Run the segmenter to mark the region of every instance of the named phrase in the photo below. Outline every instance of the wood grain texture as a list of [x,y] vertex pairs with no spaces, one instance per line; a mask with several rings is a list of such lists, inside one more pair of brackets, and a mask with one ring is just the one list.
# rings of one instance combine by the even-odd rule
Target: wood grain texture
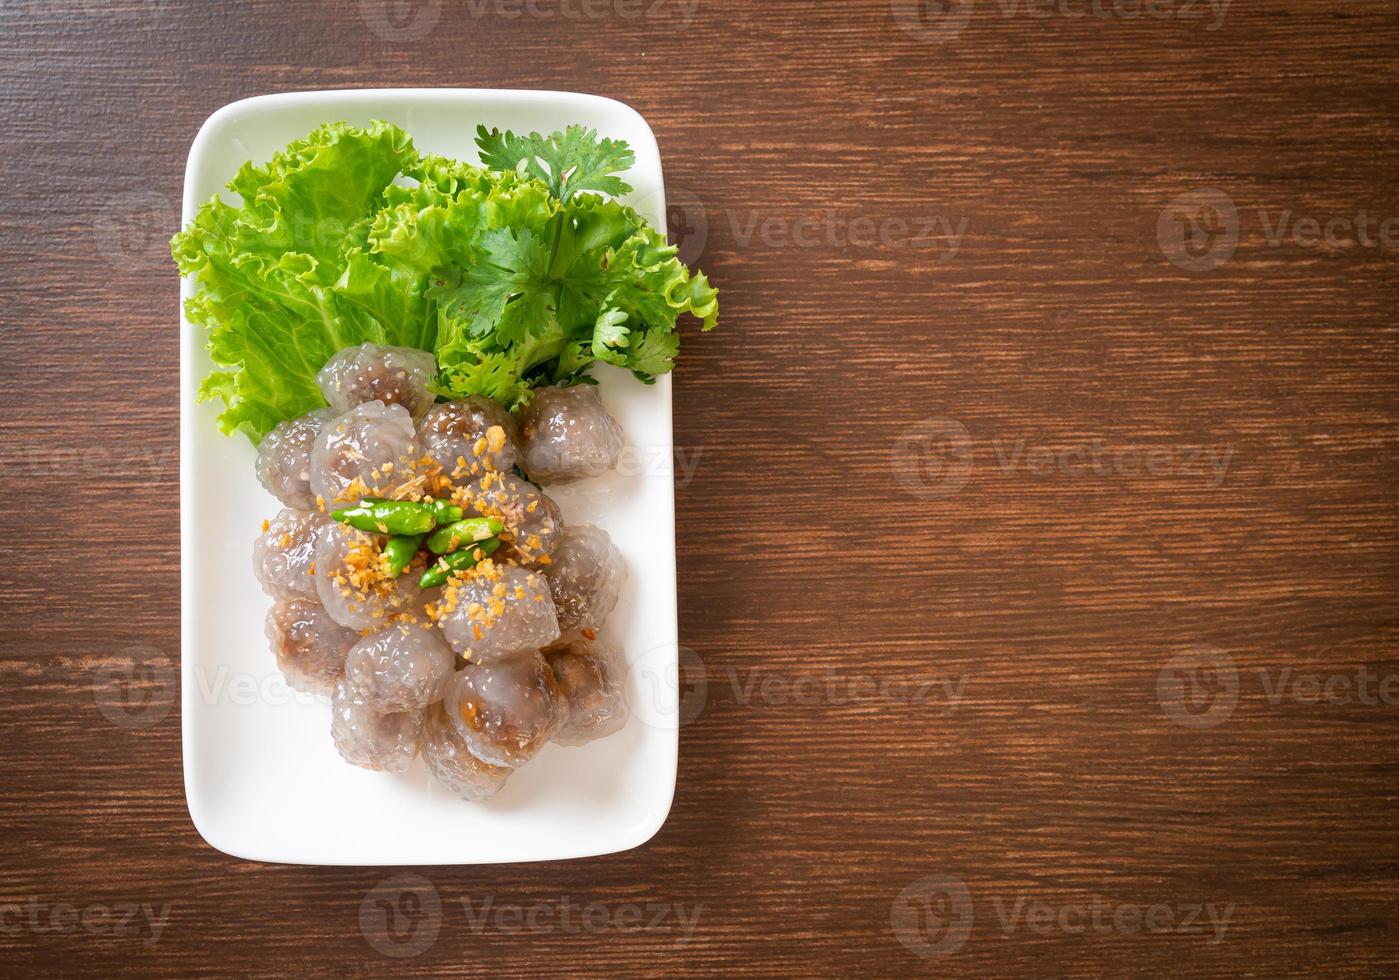
[[[6,975],[962,975],[1386,975],[1399,968],[1396,720],[1399,716],[1397,266],[1399,251],[1398,3],[1313,0],[923,4],[899,0],[445,3],[6,0],[0,8],[0,424],[6,489],[0,679],[0,906],[0,950]],[[386,945],[373,890],[397,871],[260,866],[223,857],[201,841],[183,806],[178,713],[168,665],[178,660],[177,296],[163,243],[177,223],[184,153],[204,117],[242,96],[314,87],[516,86],[598,92],[633,104],[656,128],[682,244],[723,290],[723,329],[688,341],[677,378],[676,439],[695,467],[678,491],[682,642],[692,652],[676,805],[659,836],[635,852],[571,863],[428,870]],[[1208,189],[1233,203],[1238,248],[1221,263],[1221,212],[1200,215],[1198,248],[1173,252],[1171,201]],[[163,931],[115,935],[94,905],[145,904],[168,911]],[[1228,922],[1146,930],[1129,910],[1156,905],[1177,925],[1198,905]],[[594,907],[587,927],[563,921],[564,908]]]

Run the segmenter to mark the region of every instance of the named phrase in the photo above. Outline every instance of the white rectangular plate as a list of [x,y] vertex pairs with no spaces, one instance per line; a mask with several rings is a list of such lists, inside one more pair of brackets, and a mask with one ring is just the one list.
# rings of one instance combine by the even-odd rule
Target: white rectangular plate
[[[196,404],[196,387],[211,368],[201,331],[182,321],[181,394],[182,646],[184,776],[189,811],[200,834],[218,850],[251,860],[328,865],[472,864],[576,858],[625,850],[647,841],[663,825],[673,796],[677,755],[677,636],[670,378],[648,387],[613,368],[598,372],[604,402],[628,433],[629,446],[617,473],[553,493],[569,522],[592,522],[607,530],[623,552],[630,572],[628,584],[603,633],[625,650],[631,669],[627,682],[632,718],[620,733],[579,749],[550,745],[487,804],[461,803],[429,780],[419,759],[405,776],[368,772],[343,763],[330,740],[328,702],[292,692],[283,683],[262,630],[270,602],[253,578],[250,554],[261,523],[281,506],[255,479],[255,450],[244,437],[226,438],[216,428],[217,404]],[[578,122],[630,143],[638,160],[624,177],[636,190],[626,199],[658,227],[666,220],[661,164],[653,133],[636,111],[611,100],[578,94],[450,89],[337,91],[276,95],[232,103],[208,118],[190,151],[183,202],[184,222],[215,192],[236,201],[223,187],[245,160],[264,162],[278,149],[325,122],[387,120],[405,128],[419,150],[479,162],[473,136],[477,125],[547,133]]]

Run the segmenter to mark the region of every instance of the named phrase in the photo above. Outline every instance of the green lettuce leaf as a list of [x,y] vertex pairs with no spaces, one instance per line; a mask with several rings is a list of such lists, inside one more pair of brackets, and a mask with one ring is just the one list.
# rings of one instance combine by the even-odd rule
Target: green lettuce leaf
[[277,423],[325,404],[314,377],[337,350],[366,341],[431,349],[435,343],[437,319],[426,297],[427,279],[415,269],[378,267],[364,249],[376,214],[392,181],[417,159],[408,135],[390,124],[376,123],[363,130],[340,124],[326,125],[287,147],[264,166],[245,165],[228,187],[242,198],[238,207],[216,198],[201,208],[191,225],[172,239],[172,253],[182,274],[195,276],[200,291],[185,305],[189,321],[208,327],[208,352],[219,369],[200,387],[201,398],[221,398],[226,406],[219,423],[224,432],[243,431],[256,442]]
[[630,147],[578,125],[547,137],[478,129],[482,168],[435,155],[419,156],[402,129],[378,121],[362,129],[339,123],[324,125],[259,166],[245,164],[228,187],[242,199],[236,206],[214,197],[171,243],[181,274],[195,276],[199,292],[185,305],[189,321],[205,327],[215,370],[200,388],[200,397],[224,400],[220,423],[225,432],[244,431],[256,442],[277,423],[323,405],[315,374],[337,350],[368,341],[430,350],[438,361],[435,389],[446,398],[484,394],[514,408],[527,403],[536,385],[589,383],[588,367],[597,360],[615,364],[647,383],[672,369],[679,349],[678,319],[691,313],[707,331],[718,323],[717,293],[702,274],[688,270],[661,234],[632,209],[609,197],[632,190],[618,175],[635,163]]

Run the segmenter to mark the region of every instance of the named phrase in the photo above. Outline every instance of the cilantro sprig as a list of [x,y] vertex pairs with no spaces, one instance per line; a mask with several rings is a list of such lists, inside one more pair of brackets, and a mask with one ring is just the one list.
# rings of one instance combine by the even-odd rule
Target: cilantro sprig
[[678,319],[692,314],[706,331],[718,324],[718,294],[703,274],[686,268],[661,232],[617,199],[633,190],[620,176],[636,162],[630,146],[578,125],[547,136],[477,129],[482,167],[416,152],[407,133],[378,121],[365,130],[338,123],[324,126],[286,148],[264,167],[246,165],[230,186],[243,200],[236,206],[212,199],[171,243],[181,273],[195,276],[200,290],[186,306],[191,321],[208,327],[210,352],[218,368],[204,383],[203,394],[226,401],[221,425],[259,439],[277,423],[322,405],[314,374],[337,349],[366,340],[431,350],[439,363],[438,391],[449,398],[483,394],[515,408],[528,401],[537,385],[587,383],[589,366],[598,361],[622,367],[646,383],[671,370],[679,351]]
[[483,163],[489,168],[500,171],[517,170],[527,172],[545,183],[553,196],[563,203],[568,203],[578,191],[592,191],[618,196],[630,193],[633,188],[615,175],[629,169],[635,162],[634,153],[625,141],[600,138],[595,130],[576,125],[546,137],[534,132],[526,136],[478,127],[477,141]]

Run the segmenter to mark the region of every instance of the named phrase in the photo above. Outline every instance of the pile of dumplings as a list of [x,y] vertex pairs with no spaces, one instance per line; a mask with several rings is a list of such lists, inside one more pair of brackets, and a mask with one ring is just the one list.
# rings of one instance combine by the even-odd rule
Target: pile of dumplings
[[[254,543],[253,569],[265,592],[275,600],[265,624],[272,651],[289,687],[332,700],[331,737],[344,760],[365,769],[402,773],[420,753],[433,780],[466,801],[485,801],[550,741],[573,747],[614,733],[626,724],[625,658],[598,633],[617,603],[627,575],[620,551],[602,528],[565,524],[560,509],[539,487],[601,476],[616,466],[625,438],[591,385],[539,389],[532,403],[513,416],[497,403],[478,397],[439,403],[429,387],[437,366],[427,352],[369,344],[340,351],[317,376],[329,407],[279,424],[259,445],[257,471],[261,483],[285,505]],[[421,555],[402,575],[391,578],[375,573],[387,537],[352,529],[330,515],[363,499],[452,499],[469,515],[495,517],[504,524],[500,550],[436,588],[423,589],[418,581],[428,559]]]

